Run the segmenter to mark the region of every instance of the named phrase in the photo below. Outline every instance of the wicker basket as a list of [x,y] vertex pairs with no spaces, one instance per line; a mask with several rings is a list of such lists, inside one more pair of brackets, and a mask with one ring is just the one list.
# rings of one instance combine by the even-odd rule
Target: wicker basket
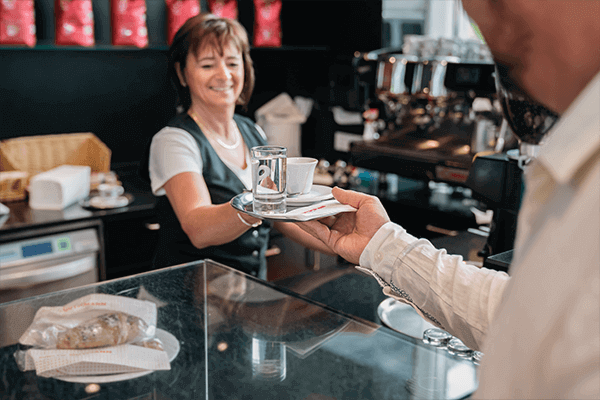
[[25,199],[25,189],[28,183],[28,179],[39,173],[49,170],[61,165],[77,165],[90,166],[92,172],[109,172],[110,168],[111,151],[102,141],[92,133],[68,133],[66,134],[40,135],[10,139],[0,141],[0,171],[19,171],[27,173],[27,177],[21,178],[18,183],[13,179],[3,179],[0,189],[0,199],[7,201]]
[[42,135],[3,140],[0,144],[0,171],[8,171],[15,170],[28,172],[31,176],[65,164],[90,166],[93,172],[108,172],[110,168],[110,161],[111,153],[107,146],[103,143],[92,133],[72,133],[68,134]]
[[29,176],[28,173],[20,171],[10,171],[6,172],[0,172],[0,202],[6,202],[22,200],[26,198],[26,188]]

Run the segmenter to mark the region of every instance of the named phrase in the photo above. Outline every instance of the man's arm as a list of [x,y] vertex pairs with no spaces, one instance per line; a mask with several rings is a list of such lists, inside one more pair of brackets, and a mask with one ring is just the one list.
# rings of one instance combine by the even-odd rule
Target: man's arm
[[344,204],[349,204],[358,210],[354,213],[344,213],[318,221],[298,223],[300,227],[319,239],[336,253],[351,262],[360,264],[362,270],[373,275],[384,288],[385,293],[413,306],[419,314],[441,328],[458,337],[469,347],[479,350],[488,326],[501,302],[509,280],[508,274],[475,267],[463,262],[462,257],[457,255],[448,255],[444,249],[436,249],[428,240],[415,238],[398,225],[391,222],[379,199],[366,194],[334,188],[332,193],[337,200]]
[[441,328],[456,336],[472,349],[480,349],[489,324],[493,318],[502,300],[509,278],[505,273],[477,267],[465,263],[460,255],[448,255],[445,249],[436,249],[428,240],[415,238],[397,224],[387,223],[375,234],[361,255],[360,260],[361,269],[378,277],[385,293],[414,307],[419,314]]

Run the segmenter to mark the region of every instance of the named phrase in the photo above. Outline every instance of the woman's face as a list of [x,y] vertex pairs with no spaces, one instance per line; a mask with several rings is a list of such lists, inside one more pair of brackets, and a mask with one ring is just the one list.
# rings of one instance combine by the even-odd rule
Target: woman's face
[[192,103],[209,107],[234,107],[242,91],[244,83],[244,70],[242,54],[235,46],[230,43],[224,47],[222,57],[213,46],[208,45],[201,48],[197,54],[190,52],[187,57],[185,70],[179,76],[184,79],[183,84],[189,87]]

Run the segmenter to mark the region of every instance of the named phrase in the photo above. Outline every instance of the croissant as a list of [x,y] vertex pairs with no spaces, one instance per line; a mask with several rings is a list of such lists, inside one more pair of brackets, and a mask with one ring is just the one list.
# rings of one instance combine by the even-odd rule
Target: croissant
[[86,321],[57,335],[57,349],[84,349],[118,345],[133,342],[145,338],[148,325],[140,318],[121,312],[114,312],[101,315],[95,318]]

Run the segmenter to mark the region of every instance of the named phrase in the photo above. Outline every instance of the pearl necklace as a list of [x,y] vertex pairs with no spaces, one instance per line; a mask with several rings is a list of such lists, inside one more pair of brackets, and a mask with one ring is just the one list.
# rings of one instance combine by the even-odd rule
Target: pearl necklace
[[205,135],[208,133],[210,133],[208,136],[215,140],[218,144],[224,148],[229,150],[233,150],[239,147],[241,140],[241,135],[238,128],[236,123],[235,125],[235,134],[236,138],[233,144],[228,144],[224,142],[220,139],[218,135],[209,130],[200,122],[201,120],[199,116],[195,112],[190,110],[190,115],[199,126]]

